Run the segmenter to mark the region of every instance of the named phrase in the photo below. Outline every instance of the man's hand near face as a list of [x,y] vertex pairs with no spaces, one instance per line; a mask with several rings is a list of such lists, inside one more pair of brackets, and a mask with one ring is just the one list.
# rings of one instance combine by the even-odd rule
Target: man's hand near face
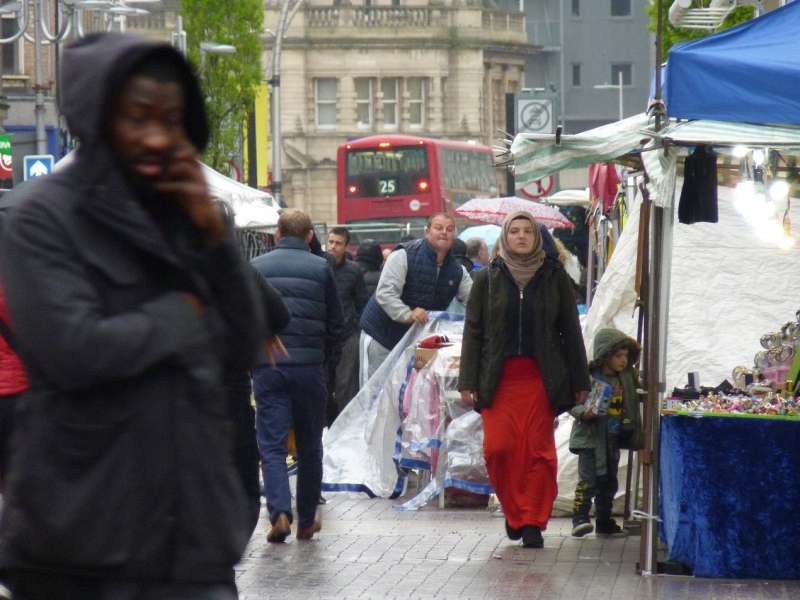
[[195,226],[204,233],[208,242],[215,245],[225,238],[226,232],[225,220],[222,213],[212,200],[210,196],[197,151],[186,140],[175,153],[165,172],[164,176],[155,182],[155,189],[160,193],[175,200],[187,214]]

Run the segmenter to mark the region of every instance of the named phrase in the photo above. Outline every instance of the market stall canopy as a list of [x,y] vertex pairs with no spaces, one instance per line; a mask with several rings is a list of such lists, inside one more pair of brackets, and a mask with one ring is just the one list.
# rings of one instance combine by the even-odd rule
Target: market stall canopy
[[236,227],[242,229],[258,229],[271,228],[277,225],[279,214],[277,204],[270,194],[250,187],[232,179],[203,164],[203,170],[211,195],[215,198],[228,203],[234,211]]
[[[263,229],[276,227],[279,215],[278,205],[272,196],[266,192],[255,189],[229,178],[206,165],[202,164],[204,174],[212,197],[230,205],[235,214],[235,226],[240,229]],[[64,168],[74,161],[75,153],[73,150],[59,160],[54,167],[55,172]]]
[[608,162],[641,148],[649,139],[643,132],[648,126],[648,116],[642,113],[623,120],[573,135],[561,135],[559,140],[552,134],[520,134],[515,137],[510,149],[514,162],[515,175],[517,188],[525,187],[542,178],[564,169],[586,167],[593,163]]
[[564,169],[586,167],[594,163],[613,161],[631,153],[640,152],[651,179],[658,176],[658,171],[668,171],[667,158],[662,151],[653,149],[660,147],[660,140],[666,139],[677,145],[688,146],[698,145],[729,146],[740,145],[779,148],[786,150],[800,149],[800,127],[737,123],[709,120],[699,120],[684,122],[671,121],[658,134],[644,113],[575,135],[562,136],[557,142],[555,134],[518,134],[511,145],[517,185],[523,186]]
[[734,28],[674,48],[670,51],[666,73],[665,99],[670,118],[707,119],[749,123],[800,124],[800,97],[797,93],[797,81],[800,76],[800,63],[796,60],[800,53],[800,2],[794,2]]
[[501,226],[507,215],[521,211],[529,212],[538,222],[551,229],[558,228],[573,228],[574,224],[555,207],[516,197],[512,196],[496,198],[476,198],[468,201],[456,209],[456,213],[472,220]]

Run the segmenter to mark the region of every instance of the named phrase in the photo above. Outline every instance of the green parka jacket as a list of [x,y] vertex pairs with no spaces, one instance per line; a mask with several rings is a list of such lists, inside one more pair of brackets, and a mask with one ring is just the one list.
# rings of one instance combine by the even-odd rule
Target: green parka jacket
[[[533,323],[534,353],[542,374],[548,399],[556,414],[568,411],[574,406],[576,392],[590,389],[587,360],[579,323],[575,298],[570,279],[556,259],[548,257],[526,290],[533,289],[535,317],[527,322]],[[477,390],[476,411],[490,407],[503,369],[507,333],[506,316],[510,294],[508,288],[515,285],[507,274],[502,258],[498,257],[476,274],[467,307],[462,345],[459,384],[459,390]]]
[[[597,331],[594,342],[594,358],[590,365],[592,375],[603,380],[602,369],[605,358],[621,348],[628,348],[629,352],[628,367],[618,375],[623,389],[624,412],[626,420],[630,420],[628,425],[623,426],[623,435],[619,441],[619,448],[636,449],[643,448],[643,438],[637,389],[639,385],[637,373],[632,366],[638,359],[640,348],[637,342],[616,329],[607,328]],[[582,418],[586,406],[580,405],[572,408],[570,412],[575,419],[570,436],[569,447],[571,451],[586,449],[594,449],[607,446],[606,430],[607,418],[602,417],[586,422]]]

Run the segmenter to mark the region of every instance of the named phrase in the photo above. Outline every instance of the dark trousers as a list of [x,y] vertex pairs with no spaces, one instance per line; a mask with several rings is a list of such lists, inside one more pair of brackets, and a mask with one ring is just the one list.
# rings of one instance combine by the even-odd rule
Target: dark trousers
[[307,528],[313,525],[320,494],[322,475],[322,433],[325,417],[326,392],[324,371],[322,365],[297,365],[299,366],[257,367],[254,373],[254,385],[257,409],[256,420],[257,436],[270,521],[274,524],[280,514],[286,514],[292,522],[291,496],[286,462],[288,433],[290,429],[294,429],[298,455],[297,496],[296,500],[299,528]]
[[151,583],[110,581],[97,579],[91,579],[29,571],[10,571],[3,580],[10,584],[15,600],[235,600],[239,597],[234,583],[221,584]]
[[20,395],[14,395],[0,397],[0,493],[2,493],[3,483],[5,479],[10,450],[10,442],[13,428],[16,405]]
[[611,519],[612,505],[614,497],[618,489],[618,483],[617,474],[620,457],[619,448],[606,448],[606,474],[597,476],[595,449],[583,449],[578,451],[578,466],[579,480],[575,492],[573,519],[573,523],[588,522],[592,501],[595,503],[597,521],[606,522]]
[[327,423],[329,427],[339,414],[359,391],[359,349],[360,331],[358,331],[347,338],[341,350],[341,356],[335,368],[330,370],[327,381],[328,381],[329,397],[327,411]]
[[226,386],[236,433],[235,437],[234,460],[237,471],[241,478],[248,502],[249,522],[251,536],[257,524],[261,505],[261,494],[259,478],[259,453],[256,439],[255,412],[251,402],[252,385],[249,373],[243,373],[226,381]]

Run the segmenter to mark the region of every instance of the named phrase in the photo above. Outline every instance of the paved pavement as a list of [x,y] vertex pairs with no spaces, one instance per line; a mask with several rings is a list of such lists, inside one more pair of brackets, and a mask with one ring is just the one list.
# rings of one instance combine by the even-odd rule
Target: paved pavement
[[281,545],[266,544],[267,521],[263,517],[236,575],[243,600],[281,599],[288,600],[339,599],[411,600],[444,599],[470,600],[474,599],[591,600],[668,599],[739,600],[800,598],[800,582],[707,580],[673,576],[641,577],[634,572],[639,550],[639,537],[600,539],[592,535],[582,539],[571,539],[569,519],[554,519],[545,533],[545,549],[525,549],[504,537],[502,518],[485,510],[441,509],[431,506],[417,512],[397,512],[393,507],[396,502],[351,494],[328,494],[328,504],[323,507],[323,530],[311,542],[299,542],[293,537]]

